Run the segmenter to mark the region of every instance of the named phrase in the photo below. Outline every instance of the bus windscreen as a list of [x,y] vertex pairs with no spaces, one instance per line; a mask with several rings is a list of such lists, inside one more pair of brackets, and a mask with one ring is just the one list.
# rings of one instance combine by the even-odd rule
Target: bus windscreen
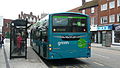
[[53,30],[52,28],[53,32],[87,32],[87,17],[71,16],[53,16]]

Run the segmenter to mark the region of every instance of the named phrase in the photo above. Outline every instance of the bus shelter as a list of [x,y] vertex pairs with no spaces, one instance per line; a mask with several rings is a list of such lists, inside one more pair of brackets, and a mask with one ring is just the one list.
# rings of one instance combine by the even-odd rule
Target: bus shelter
[[13,58],[27,58],[27,37],[28,35],[27,30],[27,26],[28,22],[26,20],[22,20],[18,19],[17,20],[13,20],[10,25],[10,59]]

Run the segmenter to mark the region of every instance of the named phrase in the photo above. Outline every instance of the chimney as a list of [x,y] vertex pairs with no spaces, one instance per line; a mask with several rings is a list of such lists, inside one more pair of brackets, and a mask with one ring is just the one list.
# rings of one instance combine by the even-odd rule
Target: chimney
[[30,11],[30,15],[33,15],[32,11],[31,13]]
[[21,19],[20,13],[18,16],[18,19]]
[[23,15],[23,11],[21,11],[21,15]]
[[86,1],[87,0],[82,0],[82,6]]

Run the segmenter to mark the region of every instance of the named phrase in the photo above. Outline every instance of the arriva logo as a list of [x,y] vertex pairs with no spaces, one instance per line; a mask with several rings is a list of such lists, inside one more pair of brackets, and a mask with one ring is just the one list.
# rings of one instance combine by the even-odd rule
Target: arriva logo
[[58,46],[66,44],[70,44],[69,43],[68,41],[64,42],[58,42]]

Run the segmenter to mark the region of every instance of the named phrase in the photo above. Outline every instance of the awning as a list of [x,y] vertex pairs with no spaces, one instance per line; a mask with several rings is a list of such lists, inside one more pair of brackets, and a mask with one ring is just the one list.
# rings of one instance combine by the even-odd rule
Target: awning
[[113,30],[117,30],[115,31],[120,30],[120,24],[114,24],[113,26]]

